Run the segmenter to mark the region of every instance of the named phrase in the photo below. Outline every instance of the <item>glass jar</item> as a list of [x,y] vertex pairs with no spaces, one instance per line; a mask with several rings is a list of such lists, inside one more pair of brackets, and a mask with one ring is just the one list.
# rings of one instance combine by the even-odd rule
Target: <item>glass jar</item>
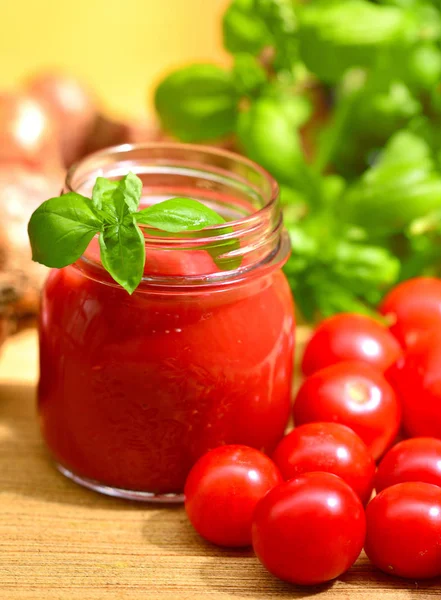
[[42,433],[59,470],[78,483],[104,493],[129,499],[167,501],[181,500],[185,479],[194,462],[209,449],[228,443],[246,444],[270,452],[284,432],[290,412],[294,334],[293,304],[290,290],[281,268],[289,255],[289,241],[283,226],[276,182],[262,169],[245,158],[231,153],[197,146],[157,144],[111,148],[91,155],[69,171],[64,191],[74,190],[89,197],[96,177],[119,178],[131,170],[143,180],[141,207],[170,197],[187,195],[209,205],[230,220],[228,227],[216,226],[197,232],[168,234],[144,227],[146,262],[143,280],[132,296],[116,284],[101,265],[96,238],[76,264],[50,272],[43,292],[40,320],[40,377],[38,403]]

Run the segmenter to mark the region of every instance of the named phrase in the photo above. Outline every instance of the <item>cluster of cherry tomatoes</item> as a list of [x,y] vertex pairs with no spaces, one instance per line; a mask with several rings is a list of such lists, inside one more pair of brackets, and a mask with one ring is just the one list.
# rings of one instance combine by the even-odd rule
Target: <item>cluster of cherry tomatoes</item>
[[[351,567],[363,548],[373,564],[387,573],[414,579],[441,576],[441,279],[419,278],[401,284],[389,293],[380,307],[381,319],[352,314],[341,314],[323,321],[316,330],[305,350],[301,367],[305,376],[294,403],[293,416],[295,428],[282,439],[270,457],[253,448],[237,445],[223,446],[208,453],[195,464],[186,482],[185,503],[188,518],[200,535],[215,544],[230,547],[252,546],[258,558],[269,571],[281,579],[301,585],[315,585],[334,579]],[[392,446],[399,436],[407,438]]]

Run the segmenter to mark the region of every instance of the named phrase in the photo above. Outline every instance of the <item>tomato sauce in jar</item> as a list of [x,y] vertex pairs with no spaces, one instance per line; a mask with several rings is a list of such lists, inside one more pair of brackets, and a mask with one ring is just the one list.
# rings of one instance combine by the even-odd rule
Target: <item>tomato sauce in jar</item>
[[[91,155],[70,173],[65,187],[88,195],[96,176],[119,177],[131,169],[144,181],[143,205],[174,196],[188,196],[204,202],[229,219],[230,233],[217,235],[211,230],[166,236],[145,227],[146,259],[143,282],[131,296],[111,279],[100,263],[96,239],[76,264],[51,272],[43,292],[40,322],[40,353],[39,414],[44,439],[60,471],[77,482],[104,493],[139,500],[179,500],[190,468],[203,453],[221,444],[242,443],[270,452],[284,432],[290,411],[293,360],[294,322],[292,295],[281,269],[290,249],[282,223],[276,184],[264,171],[246,159],[227,152],[189,146],[155,145],[147,146],[125,146]],[[209,250],[224,242],[223,235],[238,240],[236,247],[226,246],[224,271],[216,265]]]

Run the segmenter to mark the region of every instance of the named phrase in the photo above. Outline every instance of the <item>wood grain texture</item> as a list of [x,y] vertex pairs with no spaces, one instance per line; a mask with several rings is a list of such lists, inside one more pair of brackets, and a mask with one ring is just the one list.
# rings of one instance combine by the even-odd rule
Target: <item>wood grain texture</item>
[[99,600],[107,598],[122,600],[226,600],[318,597],[328,600],[371,600],[379,598],[387,600],[428,600],[440,597],[440,581],[422,583],[408,582],[383,575],[370,567],[365,557],[361,557],[352,570],[331,585],[305,590],[278,581],[265,572],[251,552],[224,551],[203,542],[188,525],[182,508],[153,508],[107,498],[81,488],[66,480],[53,469],[40,440],[34,406],[36,367],[36,341],[34,332],[28,332],[9,341],[0,360],[0,598],[6,600]]

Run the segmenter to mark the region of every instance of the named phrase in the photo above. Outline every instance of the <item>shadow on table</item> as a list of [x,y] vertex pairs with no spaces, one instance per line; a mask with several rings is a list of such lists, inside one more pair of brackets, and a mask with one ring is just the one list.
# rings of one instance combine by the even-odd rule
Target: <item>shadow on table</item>
[[36,412],[35,387],[30,384],[0,384],[0,490],[49,502],[96,508],[146,510],[146,504],[126,501],[104,496],[75,484],[60,474],[54,467],[41,439]]
[[[255,557],[230,559],[223,565],[223,569],[219,569],[219,559],[211,558],[200,567],[200,573],[206,584],[214,590],[230,594],[239,598],[255,597],[282,598],[305,598],[322,595],[327,598],[326,592],[332,588],[335,595],[341,594],[342,598],[362,597],[367,598],[374,598],[385,593],[404,593],[409,600],[425,600],[440,598],[440,578],[418,582],[390,576],[374,568],[363,555],[352,569],[334,581],[320,586],[310,587],[299,587],[278,580],[265,570]],[[363,588],[362,594],[360,588]]]
[[344,582],[347,586],[356,588],[363,587],[367,596],[369,590],[372,590],[372,598],[381,591],[391,590],[389,592],[406,592],[406,597],[410,600],[429,600],[429,598],[440,597],[441,578],[437,578],[426,580],[413,581],[389,575],[373,567],[363,553],[362,557],[353,568],[339,578],[339,581]]
[[167,556],[183,556],[194,557],[193,567],[197,569],[200,577],[206,586],[215,592],[220,592],[241,598],[303,598],[319,596],[332,588],[335,595],[341,594],[342,598],[352,598],[351,591],[354,597],[373,598],[387,591],[392,595],[394,591],[404,594],[410,600],[428,600],[439,596],[440,579],[416,582],[390,576],[374,568],[363,553],[353,568],[333,582],[320,586],[308,588],[301,588],[278,580],[265,570],[254,555],[251,549],[240,550],[220,548],[207,542],[197,534],[188,521],[183,510],[175,508],[169,510],[153,511],[146,515],[146,520],[143,530],[143,536],[148,544],[166,551]]
[[200,568],[200,575],[206,585],[213,590],[241,598],[303,598],[307,598],[323,594],[333,587],[333,582],[313,587],[300,587],[281,581],[266,571],[255,556],[251,555],[247,558],[229,558],[219,569],[219,559],[211,559],[205,562]]
[[251,548],[247,549],[224,549],[207,542],[197,534],[188,521],[184,510],[175,510],[153,511],[148,515],[143,530],[143,536],[149,546],[153,546],[166,551],[168,556],[187,556],[195,558],[192,564],[197,571],[205,586],[213,591],[245,598],[304,598],[319,594],[330,588],[332,584],[323,585],[312,588],[300,588],[281,581],[270,575],[257,560]]
[[174,506],[176,507],[169,507],[159,511],[153,511],[147,515],[145,524],[143,528],[143,536],[148,544],[167,551],[167,555],[205,557],[221,557],[248,558],[254,555],[250,549],[224,549],[214,545],[206,541],[201,537],[197,533],[190,524],[182,507]]

